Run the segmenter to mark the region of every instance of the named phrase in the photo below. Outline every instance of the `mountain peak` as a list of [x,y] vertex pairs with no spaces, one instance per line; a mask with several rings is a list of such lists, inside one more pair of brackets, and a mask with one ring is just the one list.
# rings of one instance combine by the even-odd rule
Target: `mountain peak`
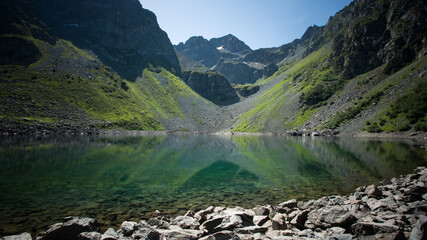
[[246,51],[251,51],[251,48],[248,46],[242,41],[233,35],[229,34],[219,38],[213,38],[209,41],[217,48],[222,47],[220,48],[225,49],[233,53],[238,53]]

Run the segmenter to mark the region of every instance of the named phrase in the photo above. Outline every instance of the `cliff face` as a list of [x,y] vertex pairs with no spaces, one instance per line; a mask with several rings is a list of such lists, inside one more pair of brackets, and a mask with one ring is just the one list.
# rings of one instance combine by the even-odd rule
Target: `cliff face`
[[219,51],[206,39],[200,36],[192,37],[185,42],[185,44],[181,43],[175,47],[179,51],[191,59],[199,62],[203,64],[208,67],[211,67],[215,65],[219,59],[220,55]]
[[48,27],[40,20],[40,13],[34,9],[37,8],[32,1],[26,0],[5,0],[0,2],[0,14],[1,18],[0,25],[0,65],[27,65],[33,63],[41,57],[41,53],[37,46],[26,38],[31,37],[54,44],[56,39],[53,33],[49,31]]
[[218,73],[214,72],[184,71],[182,75],[185,82],[196,92],[205,98],[209,100],[218,105],[229,105],[238,102],[239,98],[236,92],[224,76]]
[[148,10],[143,9],[139,1],[131,0],[123,0],[119,1],[109,0],[78,0],[74,1],[66,0],[41,0],[36,2],[40,9],[43,19],[55,32],[59,37],[73,42],[73,44],[81,48],[93,51],[103,63],[110,66],[120,75],[128,80],[132,81],[142,74],[142,69],[150,64],[157,66],[161,66],[171,71],[180,74],[180,69],[178,61],[171,43],[166,33],[160,29],[155,15]]
[[400,0],[388,1],[358,0],[354,2],[336,14],[326,25],[322,34],[322,39],[329,40],[328,36],[333,36],[333,50],[334,66],[344,77],[349,78],[353,77],[386,63],[385,73],[392,73],[414,60],[419,59],[427,53],[427,49],[425,43],[427,40],[426,29],[427,31],[427,6],[422,0],[406,1]]
[[214,66],[214,70],[219,72],[225,76],[226,76],[230,83],[242,84],[249,83],[255,83],[258,78],[262,77],[262,70],[257,69],[253,68],[242,62],[235,62],[227,61],[222,59]]

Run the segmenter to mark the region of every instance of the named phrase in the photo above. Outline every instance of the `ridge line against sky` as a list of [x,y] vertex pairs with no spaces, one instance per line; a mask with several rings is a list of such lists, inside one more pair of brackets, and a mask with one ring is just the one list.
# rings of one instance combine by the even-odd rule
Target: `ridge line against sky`
[[308,27],[315,25],[322,26],[326,24],[329,18],[349,4],[352,0],[238,0],[140,0],[143,7],[155,13],[160,26],[168,35],[173,44],[184,42],[193,36],[202,36],[207,39],[224,36],[231,33],[243,41],[253,49],[272,47],[277,47],[301,37]]

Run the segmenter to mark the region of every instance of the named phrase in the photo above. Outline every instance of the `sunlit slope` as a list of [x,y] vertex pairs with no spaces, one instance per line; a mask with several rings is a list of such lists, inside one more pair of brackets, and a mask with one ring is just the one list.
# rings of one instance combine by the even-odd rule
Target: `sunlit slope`
[[209,129],[213,127],[208,120],[203,119],[210,115],[217,116],[215,105],[199,96],[179,78],[162,68],[156,68],[152,67],[141,70],[143,75],[134,82],[126,81],[119,76],[109,67],[102,64],[92,53],[81,50],[68,41],[59,39],[53,44],[28,36],[19,35],[12,38],[21,39],[40,52],[40,56],[30,64],[9,64],[0,66],[0,81],[1,86],[0,95],[2,110],[0,117],[5,120],[28,124],[36,123],[52,125],[56,123],[69,125],[84,126],[88,125],[101,128],[115,128],[137,130],[164,130],[166,125],[168,130],[190,130]]
[[9,64],[0,66],[0,81],[1,86],[0,95],[2,110],[0,114],[2,118],[25,123],[30,123],[34,121],[45,123],[53,123],[57,122],[73,124],[93,125],[97,127],[117,127],[126,129],[159,130],[163,128],[157,119],[157,115],[146,102],[142,95],[138,93],[136,85],[122,79],[110,68],[102,64],[93,56],[64,40],[58,40],[53,44],[28,36],[12,36],[18,39],[22,39],[40,51],[40,57],[31,64]]
[[326,129],[337,129],[344,132],[371,131],[404,131],[412,129],[417,131],[426,129],[426,105],[427,101],[425,97],[427,77],[425,73],[427,66],[427,58],[423,57],[419,60],[390,75],[384,73],[385,65],[348,80],[336,74],[331,65],[329,59],[331,53],[327,46],[298,61],[283,64],[275,74],[269,78],[260,80],[257,84],[269,88],[249,103],[253,105],[251,109],[239,116],[232,130],[239,132],[259,132],[297,130],[305,130],[310,131]]
[[154,112],[158,113],[159,120],[167,130],[194,131],[217,131],[220,127],[221,120],[214,121],[221,118],[219,107],[202,97],[193,90],[181,79],[162,68],[148,68],[143,70],[142,77],[137,78],[135,85],[141,95]]

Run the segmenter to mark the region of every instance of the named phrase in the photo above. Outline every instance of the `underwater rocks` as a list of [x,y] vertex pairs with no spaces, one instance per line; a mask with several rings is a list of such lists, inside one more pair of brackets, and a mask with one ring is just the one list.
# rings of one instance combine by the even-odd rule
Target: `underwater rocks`
[[[189,211],[183,216],[172,218],[165,216],[157,216],[146,221],[135,222],[125,221],[116,232],[112,227],[103,233],[99,232],[96,219],[76,217],[65,218],[63,223],[58,223],[49,227],[47,231],[40,234],[35,238],[39,240],[64,239],[94,240],[171,239],[201,239],[205,240],[226,239],[245,239],[249,240],[262,239],[284,240],[289,239],[427,239],[427,168],[419,167],[411,174],[383,181],[378,186],[374,185],[358,187],[353,194],[346,196],[328,196],[316,200],[302,201],[290,200],[274,206],[257,206],[252,209],[216,207],[210,207],[197,212]],[[20,235],[4,237],[0,240],[31,239],[29,234],[25,233]]]

